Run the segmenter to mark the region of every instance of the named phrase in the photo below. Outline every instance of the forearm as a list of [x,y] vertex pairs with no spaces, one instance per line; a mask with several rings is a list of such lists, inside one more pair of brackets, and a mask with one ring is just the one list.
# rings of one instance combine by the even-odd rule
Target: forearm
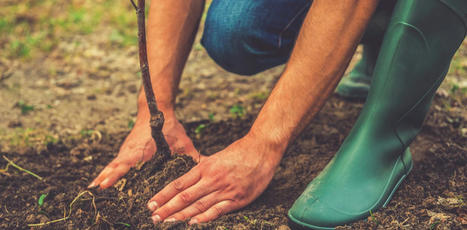
[[[164,113],[166,118],[170,118],[175,117],[174,112],[175,97],[182,72],[193,43],[204,7],[204,0],[153,0],[150,5],[150,10],[147,29],[148,57],[152,85],[159,108]],[[138,99],[138,117],[148,117],[149,112],[144,94],[144,90],[141,90]]]
[[287,146],[303,129],[308,122],[316,115],[332,92],[339,81],[348,65],[369,20],[376,6],[378,1],[370,0],[356,1],[358,0],[338,1],[315,0],[312,5],[306,17],[291,56],[282,75],[259,114],[248,135],[256,139],[280,149],[284,152]]

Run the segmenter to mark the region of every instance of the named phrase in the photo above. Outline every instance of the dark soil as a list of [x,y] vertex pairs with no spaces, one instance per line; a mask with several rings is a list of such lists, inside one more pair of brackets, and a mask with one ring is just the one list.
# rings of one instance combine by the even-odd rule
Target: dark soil
[[[113,158],[127,133],[118,133],[71,144],[50,144],[45,151],[28,151],[22,154],[11,152],[2,154],[21,166],[44,177],[41,181],[10,166],[7,172],[0,175],[0,229],[32,229],[27,224],[44,223],[71,215],[65,220],[43,225],[42,229],[153,229],[146,206],[147,200],[171,181],[182,175],[195,165],[188,157],[176,156],[164,163],[156,157],[138,169],[134,169],[113,187],[103,191],[92,190],[88,193],[81,193],[102,168]],[[419,229],[465,229],[467,225],[467,212],[464,201],[467,191],[466,180],[466,147],[467,139],[459,127],[465,127],[466,117],[461,113],[452,113],[438,107],[450,102],[438,97],[421,133],[411,147],[414,155],[415,167],[411,174],[397,191],[389,205],[372,216],[344,228]],[[305,187],[329,161],[350,129],[362,106],[361,102],[348,102],[338,98],[332,98],[304,132],[290,147],[267,190],[254,202],[243,209],[224,216],[212,222],[190,227],[195,229],[288,229],[286,212]],[[185,125],[197,148],[204,154],[213,154],[247,133],[253,119],[249,118],[212,123],[206,122],[189,123]],[[174,223],[157,225],[155,229],[185,229],[189,227],[184,221]],[[201,123],[208,125],[201,134],[195,134],[194,130]],[[47,194],[42,206],[37,203],[41,194]],[[8,164],[0,157],[0,168]]]

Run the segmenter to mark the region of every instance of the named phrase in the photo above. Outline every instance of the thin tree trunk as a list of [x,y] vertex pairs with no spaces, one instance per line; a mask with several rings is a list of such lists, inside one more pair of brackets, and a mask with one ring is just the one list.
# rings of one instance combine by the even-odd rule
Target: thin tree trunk
[[150,120],[151,134],[156,144],[157,148],[157,154],[160,154],[166,158],[170,157],[170,150],[168,145],[162,132],[162,128],[164,123],[164,116],[162,112],[158,109],[153,90],[150,75],[147,54],[146,38],[145,25],[145,0],[138,0],[138,5],[135,4],[133,0],[131,0],[132,5],[134,6],[137,12],[138,34],[139,57],[144,89],[145,94],[150,113]]

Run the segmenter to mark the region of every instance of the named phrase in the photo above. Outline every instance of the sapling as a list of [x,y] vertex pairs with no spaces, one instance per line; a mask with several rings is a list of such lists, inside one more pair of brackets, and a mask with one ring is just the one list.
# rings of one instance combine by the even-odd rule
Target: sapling
[[137,14],[138,31],[138,35],[139,57],[144,89],[145,94],[150,113],[150,120],[151,134],[156,144],[157,150],[157,154],[160,154],[166,159],[170,157],[170,150],[168,145],[162,132],[162,128],[164,123],[164,116],[162,112],[158,109],[153,90],[150,75],[148,62],[147,55],[146,43],[145,22],[145,0],[138,0],[138,5],[136,5],[134,1],[130,0],[132,4],[136,10]]

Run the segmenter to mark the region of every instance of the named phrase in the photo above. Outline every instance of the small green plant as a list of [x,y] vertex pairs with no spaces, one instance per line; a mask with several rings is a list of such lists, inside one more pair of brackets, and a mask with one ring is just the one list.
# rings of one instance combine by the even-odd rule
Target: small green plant
[[32,105],[28,104],[21,100],[17,102],[16,106],[19,108],[20,108],[21,112],[22,115],[26,115],[30,112],[34,110],[36,108]]
[[10,22],[8,22],[5,18],[1,18],[0,21],[0,32],[8,32],[6,31],[11,30],[9,27]]
[[134,127],[135,123],[135,121],[131,119],[130,119],[128,123],[128,128],[131,129]]
[[244,220],[253,225],[256,224],[256,220],[252,220],[247,217],[248,216],[243,216]]
[[38,197],[39,212],[37,213],[43,214],[47,216],[49,215],[43,208],[42,210],[43,203],[44,205],[44,200],[48,195],[48,193],[44,194],[41,194],[39,198]]
[[13,56],[24,57],[28,57],[30,53],[30,47],[25,43],[21,41],[17,40],[13,41],[12,41],[10,45],[10,49]]
[[235,105],[231,107],[229,111],[231,115],[235,118],[243,117],[246,113],[244,107],[240,105]]
[[197,126],[195,130],[196,135],[197,134],[201,134],[203,131],[207,126],[205,124],[201,124]]
[[73,206],[80,198],[86,194],[87,194],[92,197],[91,202],[92,206],[94,209],[95,214],[96,218],[94,219],[97,219],[98,214],[95,202],[95,197],[90,191],[86,190],[86,191],[81,192],[73,199],[69,205],[69,208],[68,213],[66,209],[64,211],[63,218],[53,220],[42,223],[31,224],[27,224],[28,227],[38,227],[51,224],[54,223],[64,221],[70,218],[72,213],[73,207]]
[[94,130],[89,129],[89,130],[84,129],[80,131],[80,136],[81,134],[82,138],[87,138],[91,136],[94,131]]
[[453,84],[450,90],[451,94],[455,94],[459,89],[460,88],[458,84]]
[[53,136],[49,135],[46,135],[44,139],[44,145],[48,146],[46,145],[50,144],[54,144],[58,142],[58,139]]
[[215,116],[214,113],[209,113],[208,115],[208,119],[212,122],[213,122],[215,118],[213,117]]
[[44,194],[41,194],[41,195],[38,200],[38,204],[40,208],[44,203],[44,199],[48,196],[48,193]]
[[118,222],[115,224],[123,225],[128,228],[132,227],[131,226],[130,224],[123,222]]
[[72,8],[69,10],[69,14],[71,22],[76,23],[81,23],[83,21],[85,14],[86,14],[85,9]]

